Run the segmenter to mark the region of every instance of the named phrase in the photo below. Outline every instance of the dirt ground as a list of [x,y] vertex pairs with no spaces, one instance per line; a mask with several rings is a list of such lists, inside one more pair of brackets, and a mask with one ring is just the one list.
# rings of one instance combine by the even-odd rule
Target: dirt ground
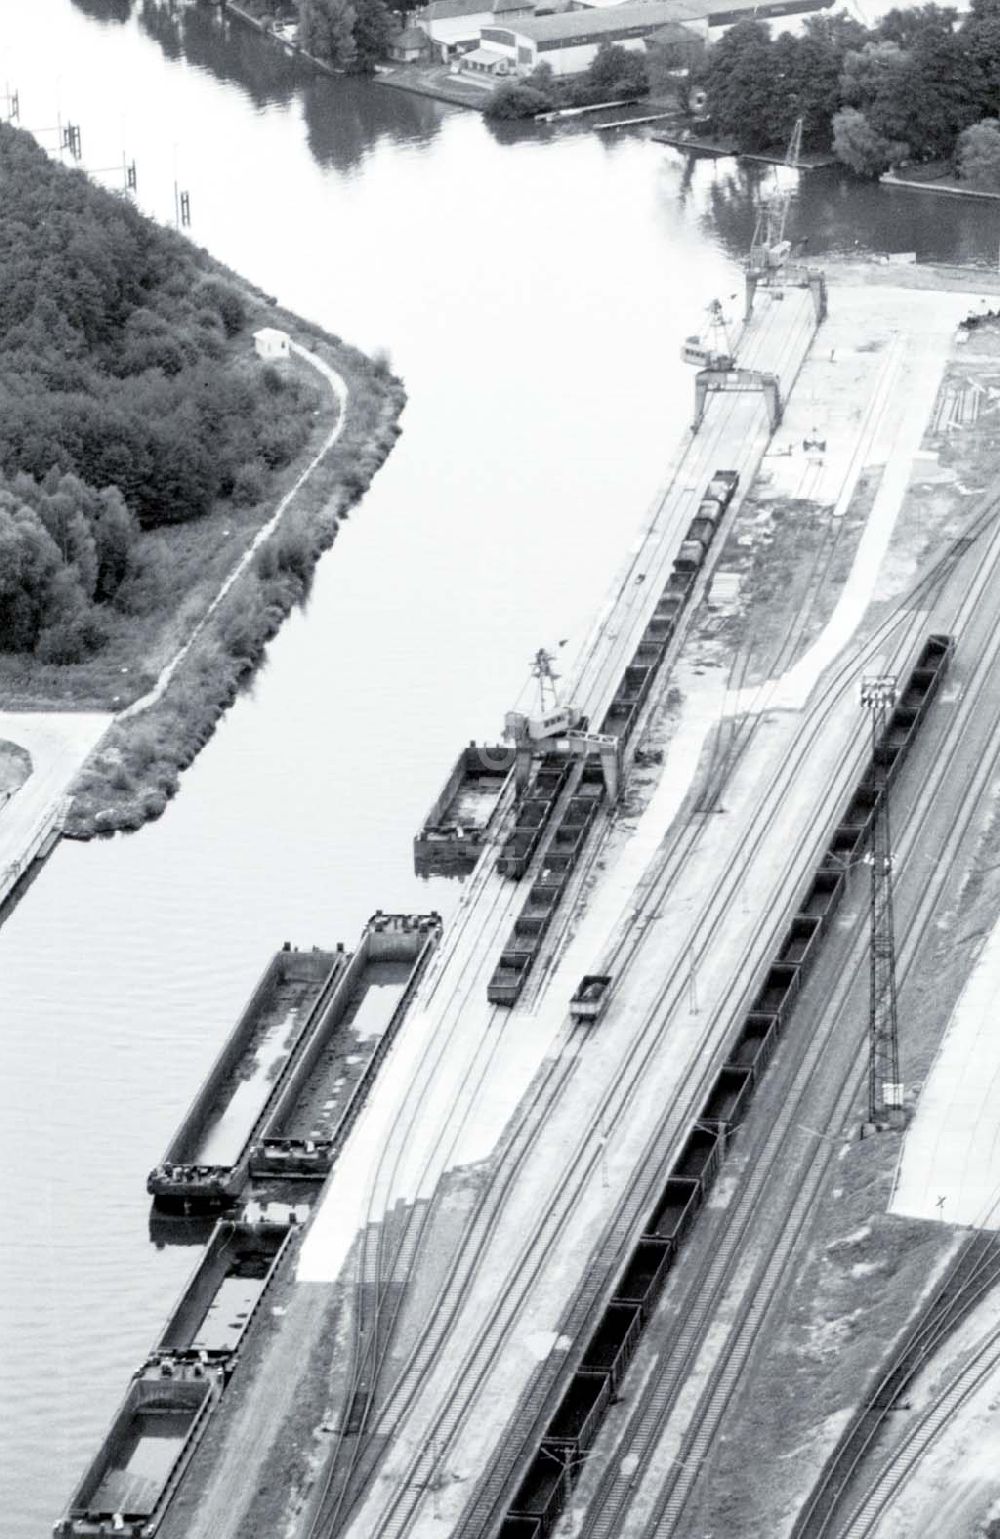
[[[898,1136],[851,1144],[827,1183],[803,1247],[794,1285],[743,1383],[690,1516],[690,1531],[701,1536],[784,1534],[866,1384],[873,1383],[882,1353],[903,1331],[931,1277],[954,1250],[964,1231],[932,1222],[887,1215],[900,1147]],[[1000,324],[990,324],[955,346],[923,444],[921,466],[913,476],[891,549],[893,586],[903,586],[946,539],[958,536],[968,512],[968,490],[983,488],[1000,449],[1000,384]],[[995,801],[983,814],[976,843],[950,881],[947,905],[937,917],[935,933],[899,1000],[908,1090],[918,1096],[952,1010],[982,944],[1000,915],[1000,808]]]

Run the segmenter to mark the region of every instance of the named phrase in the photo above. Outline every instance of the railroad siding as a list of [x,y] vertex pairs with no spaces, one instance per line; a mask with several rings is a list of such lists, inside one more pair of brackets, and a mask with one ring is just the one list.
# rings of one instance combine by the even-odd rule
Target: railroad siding
[[[650,619],[629,662],[625,665],[616,691],[601,723],[600,734],[617,739],[620,761],[639,717],[721,520],[735,494],[739,479],[735,472],[716,470],[708,486],[716,488],[715,498],[705,498],[714,516],[699,516],[692,522]],[[542,853],[543,867],[561,870],[568,882],[605,793],[600,758],[595,754],[571,769],[566,759],[550,753],[542,757],[540,767],[517,811],[514,829],[503,844],[497,864],[499,873],[520,881],[537,852],[568,773],[578,776],[573,795]],[[516,922],[487,986],[487,999],[495,1005],[512,1006],[518,1000],[542,943],[544,932],[558,901],[552,903],[544,925],[531,928]],[[551,797],[541,800],[538,784],[551,785]],[[530,895],[521,917],[532,904]]]
[[[815,874],[807,885],[774,959],[752,992],[752,1004],[713,1083],[699,1115],[683,1141],[660,1196],[620,1274],[576,1372],[563,1389],[557,1408],[540,1440],[528,1474],[508,1508],[507,1517],[537,1520],[541,1535],[550,1532],[587,1453],[597,1435],[602,1414],[618,1389],[641,1330],[653,1313],[675,1257],[720,1168],[730,1133],[742,1117],[782,1029],[787,1025],[807,968],[815,960],[820,935],[844,891],[843,851],[849,846],[852,856],[864,842],[874,813],[874,764],[869,759]],[[875,751],[893,778],[936,691],[953,649],[953,639],[935,634],[927,640]],[[545,1454],[565,1461],[561,1480],[546,1470]]]

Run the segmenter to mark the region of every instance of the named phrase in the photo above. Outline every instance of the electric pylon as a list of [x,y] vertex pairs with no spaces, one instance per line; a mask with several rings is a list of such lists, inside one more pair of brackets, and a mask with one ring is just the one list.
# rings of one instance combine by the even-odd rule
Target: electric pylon
[[861,680],[861,704],[870,714],[872,729],[872,770],[876,802],[871,823],[869,1070],[869,1120],[878,1129],[898,1125],[902,1111],[902,1089],[899,1068],[895,943],[892,880],[892,854],[888,786],[888,757],[884,742],[887,723],[897,695],[896,677],[885,675]]

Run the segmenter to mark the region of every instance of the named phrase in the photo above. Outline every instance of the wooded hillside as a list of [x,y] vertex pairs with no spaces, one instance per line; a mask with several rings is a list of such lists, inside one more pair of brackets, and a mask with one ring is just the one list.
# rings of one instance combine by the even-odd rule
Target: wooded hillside
[[126,200],[53,163],[25,132],[0,124],[0,364],[0,651],[32,652],[49,662],[77,662],[102,646],[110,608],[130,609],[147,603],[151,577],[140,531],[201,518],[220,498],[246,504],[266,496],[273,473],[289,463],[306,441],[318,395],[311,386],[254,358],[244,295],[214,272],[208,258],[178,236],[153,224]]

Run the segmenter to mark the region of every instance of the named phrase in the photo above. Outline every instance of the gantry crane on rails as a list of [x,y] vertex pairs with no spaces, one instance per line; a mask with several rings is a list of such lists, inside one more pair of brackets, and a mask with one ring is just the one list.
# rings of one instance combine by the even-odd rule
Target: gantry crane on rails
[[[825,276],[821,271],[790,263],[792,244],[786,233],[793,187],[790,182],[782,187],[776,176],[774,189],[761,197],[745,271],[746,304],[745,319],[749,320],[758,286],[766,286],[779,295],[784,285],[809,288],[813,295],[817,324],[821,323],[827,312],[827,298]],[[800,162],[804,121],[801,117],[795,121],[783,163],[788,170],[798,170]]]

